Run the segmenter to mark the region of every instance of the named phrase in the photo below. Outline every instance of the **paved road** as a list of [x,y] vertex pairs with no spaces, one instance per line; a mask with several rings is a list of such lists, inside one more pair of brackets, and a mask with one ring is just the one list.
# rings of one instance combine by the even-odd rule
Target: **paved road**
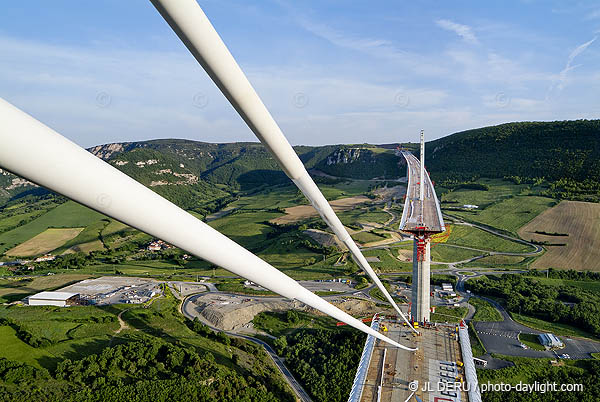
[[181,309],[184,316],[191,320],[197,318],[213,330],[219,332],[223,332],[230,336],[245,339],[260,345],[265,348],[268,354],[284,376],[294,391],[301,400],[307,402],[312,401],[308,394],[295,378],[285,365],[283,359],[278,356],[269,344],[257,338],[228,331],[224,331],[214,327],[202,317],[195,307],[193,301],[204,294],[203,292],[202,294],[189,296],[182,303]]
[[558,350],[556,353],[552,351],[539,351],[531,349],[522,349],[518,337],[519,333],[539,334],[544,332],[536,330],[515,322],[501,305],[492,299],[480,297],[492,304],[499,310],[503,317],[503,321],[489,322],[473,322],[475,328],[488,353],[495,353],[513,356],[555,358],[559,354],[569,354],[572,359],[586,359],[593,358],[592,353],[600,352],[600,342],[579,338],[575,338],[559,336],[565,345],[563,349]]

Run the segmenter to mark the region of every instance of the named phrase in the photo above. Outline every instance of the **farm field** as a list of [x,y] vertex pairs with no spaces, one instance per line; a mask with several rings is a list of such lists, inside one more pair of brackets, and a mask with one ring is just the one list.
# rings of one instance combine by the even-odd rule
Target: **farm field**
[[476,205],[482,210],[505,199],[518,195],[527,190],[528,186],[524,184],[520,185],[516,185],[511,182],[499,179],[479,179],[476,183],[488,186],[489,190],[478,190],[461,188],[454,190],[444,191],[441,197],[442,207],[452,207],[470,204]]
[[515,196],[492,204],[484,209],[469,212],[457,211],[452,211],[451,214],[479,223],[508,231],[514,233],[520,228],[544,211],[556,205],[556,201],[550,198],[534,196]]
[[103,215],[72,201],[67,201],[44,214],[32,221],[24,225],[4,233],[0,234],[0,253],[3,253],[43,232],[49,228],[78,228],[85,227],[104,218]]
[[[298,222],[309,218],[318,216],[316,209],[310,205],[298,205],[291,207],[285,208],[285,215],[272,219],[272,222],[282,225]],[[351,197],[343,198],[330,201],[332,208],[337,212],[344,211],[352,209],[358,205],[366,203],[371,200],[365,196],[355,196]]]
[[[563,246],[552,246],[546,247],[546,253],[536,260],[530,267],[543,269],[551,267],[555,268],[600,271],[600,204],[574,201],[563,201],[558,205],[545,211],[519,230],[519,235],[526,240],[544,241],[550,244],[567,244]],[[536,232],[568,234],[568,236],[555,236],[537,233]]]
[[466,225],[452,225],[452,232],[446,244],[453,244],[461,246],[470,247],[482,250],[505,252],[514,252],[516,253],[533,251],[532,247],[505,239],[499,237],[477,228]]
[[43,232],[7,251],[5,254],[9,256],[15,256],[30,257],[45,254],[59,247],[78,236],[85,228],[49,228]]

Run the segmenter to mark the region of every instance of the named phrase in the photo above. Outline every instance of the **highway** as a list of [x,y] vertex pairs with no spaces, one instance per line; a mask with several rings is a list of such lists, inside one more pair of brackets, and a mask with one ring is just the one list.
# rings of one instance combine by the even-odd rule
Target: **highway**
[[407,162],[408,172],[408,182],[406,198],[400,228],[401,230],[410,231],[416,231],[417,228],[424,227],[427,232],[443,232],[445,229],[442,216],[437,198],[431,180],[426,172],[424,179],[424,196],[422,202],[420,199],[420,184],[421,180],[420,173],[420,162],[411,152],[403,151],[402,154]]
[[245,339],[258,344],[263,347],[271,358],[301,401],[306,402],[312,401],[309,395],[294,377],[287,367],[285,365],[282,358],[278,356],[269,344],[257,338],[229,331],[225,331],[221,329],[214,327],[202,317],[200,313],[195,309],[193,301],[197,298],[205,294],[206,293],[202,293],[186,297],[181,306],[181,311],[185,317],[191,320],[197,318],[216,332],[223,332],[229,336]]

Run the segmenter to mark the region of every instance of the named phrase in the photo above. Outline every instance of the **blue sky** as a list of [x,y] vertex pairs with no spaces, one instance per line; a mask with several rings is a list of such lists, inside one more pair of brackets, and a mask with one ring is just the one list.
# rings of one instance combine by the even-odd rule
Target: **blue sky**
[[[416,1],[412,2],[384,1],[370,2],[265,0],[259,1],[208,0],[199,2],[292,144],[381,143],[416,140],[420,129],[424,129],[429,140],[467,129],[513,121],[588,119],[600,118],[600,4],[596,1]],[[255,137],[147,0],[51,1],[33,0],[3,5],[0,17],[0,96],[24,110],[82,146],[159,138],[183,138],[211,142],[256,141]]]

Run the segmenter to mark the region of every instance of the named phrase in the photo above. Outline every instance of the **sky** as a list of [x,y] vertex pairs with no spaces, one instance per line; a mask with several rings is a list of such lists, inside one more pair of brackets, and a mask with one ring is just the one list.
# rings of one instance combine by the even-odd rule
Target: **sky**
[[[206,0],[199,3],[293,146],[350,143],[383,143],[416,141],[422,128],[428,141],[467,129],[516,121],[544,121],[600,118],[600,3],[593,1],[396,1],[367,1]],[[3,4],[0,16],[0,96],[82,146],[162,138],[181,138],[210,142],[257,141],[255,137],[148,0],[56,1],[30,0]]]

